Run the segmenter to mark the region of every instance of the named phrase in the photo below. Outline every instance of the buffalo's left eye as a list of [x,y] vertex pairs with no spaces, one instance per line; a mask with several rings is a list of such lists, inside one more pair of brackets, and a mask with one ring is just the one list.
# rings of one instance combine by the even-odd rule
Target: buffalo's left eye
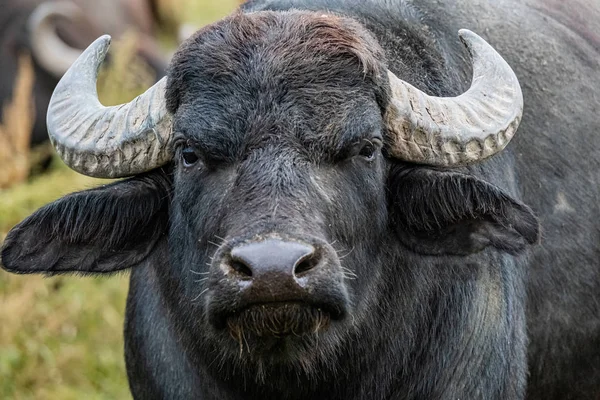
[[368,161],[374,160],[377,149],[377,147],[374,143],[370,142],[368,142],[364,144],[359,153],[359,155],[363,157]]
[[188,147],[182,150],[182,157],[184,166],[189,167],[193,166],[198,160],[199,158],[194,150],[194,149]]

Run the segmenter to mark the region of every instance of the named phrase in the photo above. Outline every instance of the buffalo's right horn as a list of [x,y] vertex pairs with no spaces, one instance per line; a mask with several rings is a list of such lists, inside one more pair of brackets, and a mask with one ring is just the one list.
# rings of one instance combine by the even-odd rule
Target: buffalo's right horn
[[72,47],[65,43],[58,35],[56,31],[55,18],[62,18],[73,21],[81,17],[82,13],[81,9],[76,5],[71,2],[63,1],[45,2],[36,7],[28,19],[28,29],[32,51],[33,55],[38,63],[47,71],[59,79],[65,73],[75,60],[81,55],[82,51]]
[[130,176],[150,170],[168,163],[172,158],[171,133],[172,118],[166,108],[165,93],[166,77],[129,103],[116,106],[106,107],[99,103],[96,86],[98,72],[110,45],[110,36],[104,35],[90,45],[68,70],[58,84],[53,94],[48,108],[47,123],[50,138],[59,155],[68,166],[85,175],[106,178]]

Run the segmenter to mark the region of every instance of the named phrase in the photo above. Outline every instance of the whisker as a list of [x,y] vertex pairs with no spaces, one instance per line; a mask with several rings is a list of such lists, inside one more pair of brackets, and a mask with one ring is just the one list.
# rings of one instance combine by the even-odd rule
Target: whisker
[[345,267],[341,266],[341,269],[345,272],[345,276],[346,274],[355,278],[359,277],[358,276],[358,275],[349,269]]
[[206,277],[201,279],[195,280],[193,281],[197,283],[203,282],[209,279],[209,277]]
[[199,275],[207,275],[211,273],[209,272],[203,272],[195,271],[190,269],[189,271],[194,274]]
[[250,354],[250,348],[247,340],[243,330],[241,330],[241,332],[242,338],[245,344],[246,344],[246,349],[247,347],[248,354]]
[[239,357],[241,358],[243,355],[243,342],[242,337],[244,336],[243,329],[240,328],[240,330],[238,334],[239,349],[240,349]]
[[209,290],[209,288],[204,289],[202,292],[201,292],[192,300],[190,301],[193,302],[194,302],[198,300],[205,292]]
[[354,246],[349,252],[342,256],[337,257],[340,259],[341,259],[345,258],[351,254],[353,252],[354,248]]

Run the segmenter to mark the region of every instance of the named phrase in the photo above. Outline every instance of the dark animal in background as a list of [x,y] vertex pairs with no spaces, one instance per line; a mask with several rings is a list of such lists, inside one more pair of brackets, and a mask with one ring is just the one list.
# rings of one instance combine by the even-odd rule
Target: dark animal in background
[[[59,80],[71,64],[92,41],[103,33],[108,33],[118,38],[130,29],[138,33],[138,54],[146,61],[156,74],[157,80],[164,76],[168,60],[161,52],[154,36],[156,32],[156,18],[153,12],[153,2],[146,0],[46,0],[0,0],[0,105],[12,99],[13,84],[17,73],[18,56],[23,53],[31,54],[34,62],[35,76],[35,86],[33,92],[36,114],[31,140],[33,145],[47,141],[48,137],[45,117],[52,92]],[[2,111],[0,106],[0,124],[2,121]]]
[[99,38],[67,73],[56,90],[48,113],[49,129],[59,155],[74,169],[92,176],[131,178],[106,186],[69,195],[37,211],[9,232],[1,255],[4,268],[15,273],[106,273],[132,268],[125,331],[128,378],[135,399],[597,399],[600,395],[600,120],[600,57],[594,32],[600,32],[600,8],[596,2],[577,0],[566,10],[544,1],[393,1],[257,0],[244,5],[241,11],[199,31],[178,49],[166,78],[131,103],[105,109],[95,100],[95,73],[107,50],[108,38]]

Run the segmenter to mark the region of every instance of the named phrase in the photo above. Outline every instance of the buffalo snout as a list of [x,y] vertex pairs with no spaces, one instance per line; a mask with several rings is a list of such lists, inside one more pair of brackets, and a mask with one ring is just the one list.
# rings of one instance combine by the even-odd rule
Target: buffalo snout
[[297,337],[327,329],[332,320],[342,320],[347,312],[348,297],[340,262],[334,249],[323,240],[292,240],[275,237],[259,238],[261,239],[223,244],[213,259],[212,271],[217,277],[213,282],[208,308],[211,321],[218,329],[227,328],[234,336],[242,332],[258,337]]

